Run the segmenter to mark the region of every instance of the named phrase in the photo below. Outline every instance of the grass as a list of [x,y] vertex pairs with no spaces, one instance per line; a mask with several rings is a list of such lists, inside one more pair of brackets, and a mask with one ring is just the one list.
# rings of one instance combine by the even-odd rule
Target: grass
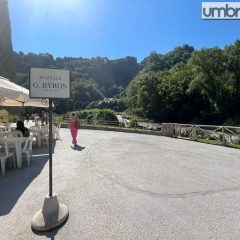
[[237,149],[240,149],[240,145],[238,144],[224,144],[220,141],[216,140],[204,139],[197,139],[193,141],[204,143],[207,144],[215,145],[224,146]]

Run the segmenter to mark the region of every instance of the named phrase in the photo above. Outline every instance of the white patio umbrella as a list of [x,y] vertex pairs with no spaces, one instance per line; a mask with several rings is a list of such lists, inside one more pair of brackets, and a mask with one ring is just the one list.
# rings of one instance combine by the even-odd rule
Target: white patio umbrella
[[0,97],[2,97],[2,100],[7,99],[11,99],[23,103],[28,101],[29,96],[29,92],[27,89],[20,86],[3,77],[0,76]]
[[27,102],[21,102],[17,101],[7,98],[1,98],[0,96],[0,106],[5,106],[22,107],[20,106],[29,107],[38,107],[47,108],[49,106],[48,101],[47,99],[42,102],[42,99],[29,98]]
[[43,104],[41,99],[39,99],[29,98],[29,90],[16,84],[5,78],[0,76],[0,106],[17,106],[22,107],[20,106],[40,107],[48,107],[48,100],[46,100]]

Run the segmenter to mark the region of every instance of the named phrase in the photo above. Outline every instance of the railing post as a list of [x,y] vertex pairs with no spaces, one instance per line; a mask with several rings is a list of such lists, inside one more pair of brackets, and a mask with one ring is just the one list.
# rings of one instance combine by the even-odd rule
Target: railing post
[[222,135],[223,143],[225,146],[225,134],[224,127],[222,127]]
[[195,124],[193,127],[192,136],[193,134],[193,139],[196,139],[196,128],[197,128]]

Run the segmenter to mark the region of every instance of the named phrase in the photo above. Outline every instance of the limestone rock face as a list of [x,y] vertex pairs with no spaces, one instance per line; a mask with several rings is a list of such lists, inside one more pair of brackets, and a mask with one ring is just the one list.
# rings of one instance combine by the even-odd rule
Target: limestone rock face
[[0,51],[0,76],[6,77],[12,81],[15,81],[16,76],[13,58],[13,52],[11,36],[11,27],[8,8],[8,4],[7,0],[0,0]]

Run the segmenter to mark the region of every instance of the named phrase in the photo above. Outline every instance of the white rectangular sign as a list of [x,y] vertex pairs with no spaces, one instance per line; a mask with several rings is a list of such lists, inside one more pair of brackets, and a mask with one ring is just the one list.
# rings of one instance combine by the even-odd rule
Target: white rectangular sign
[[240,19],[240,2],[202,2],[202,19],[234,19]]
[[59,98],[57,99],[66,98],[70,98],[70,70],[60,69],[38,68],[30,68],[30,97],[33,98]]

